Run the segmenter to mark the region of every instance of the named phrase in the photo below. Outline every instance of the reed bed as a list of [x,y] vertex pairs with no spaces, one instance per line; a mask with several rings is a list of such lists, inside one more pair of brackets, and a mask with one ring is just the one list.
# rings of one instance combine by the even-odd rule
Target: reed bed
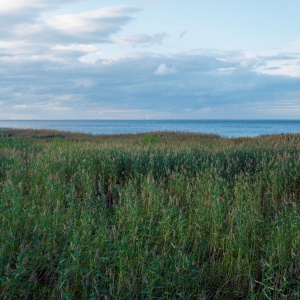
[[300,299],[300,135],[278,135],[253,138],[224,139],[214,135],[173,132],[157,132],[144,134],[109,136],[96,136],[52,131],[18,130],[5,129],[0,134],[0,299]]

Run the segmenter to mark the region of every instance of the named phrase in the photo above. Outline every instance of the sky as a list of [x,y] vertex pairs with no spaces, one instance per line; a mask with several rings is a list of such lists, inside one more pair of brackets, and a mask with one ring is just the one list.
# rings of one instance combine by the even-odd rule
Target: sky
[[300,119],[300,1],[294,0],[153,0],[1,0],[0,11],[0,120],[115,119]]

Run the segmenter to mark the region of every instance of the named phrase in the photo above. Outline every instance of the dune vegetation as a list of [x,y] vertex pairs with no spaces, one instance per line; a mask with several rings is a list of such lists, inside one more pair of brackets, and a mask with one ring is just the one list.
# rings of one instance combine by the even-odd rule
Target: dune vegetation
[[214,135],[173,132],[156,132],[144,134],[100,136],[41,130],[18,130],[0,129],[0,299],[300,299],[300,135],[277,135],[252,138],[225,139]]

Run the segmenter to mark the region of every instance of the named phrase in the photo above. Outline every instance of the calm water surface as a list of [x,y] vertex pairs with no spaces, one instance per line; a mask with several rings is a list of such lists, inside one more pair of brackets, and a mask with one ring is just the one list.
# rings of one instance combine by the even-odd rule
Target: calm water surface
[[172,131],[195,132],[212,133],[217,134],[223,137],[243,137],[247,136],[252,137],[262,135],[285,133],[300,133],[300,120],[239,120],[152,120],[127,120],[67,120],[63,121],[61,120],[51,121],[39,120],[23,121],[19,120],[17,121],[0,121],[0,127],[5,128],[50,129],[78,132],[97,134],[112,134],[135,133],[158,131]]

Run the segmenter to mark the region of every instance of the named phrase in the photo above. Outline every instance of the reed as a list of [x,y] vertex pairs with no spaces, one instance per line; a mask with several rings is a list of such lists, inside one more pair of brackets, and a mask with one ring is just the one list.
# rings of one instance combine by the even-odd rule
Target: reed
[[300,298],[300,220],[299,216],[300,194],[300,135],[276,135],[253,138],[223,139],[214,135],[173,132],[158,132],[132,135],[98,136],[52,131],[1,129],[0,137],[0,299],[296,299]]

